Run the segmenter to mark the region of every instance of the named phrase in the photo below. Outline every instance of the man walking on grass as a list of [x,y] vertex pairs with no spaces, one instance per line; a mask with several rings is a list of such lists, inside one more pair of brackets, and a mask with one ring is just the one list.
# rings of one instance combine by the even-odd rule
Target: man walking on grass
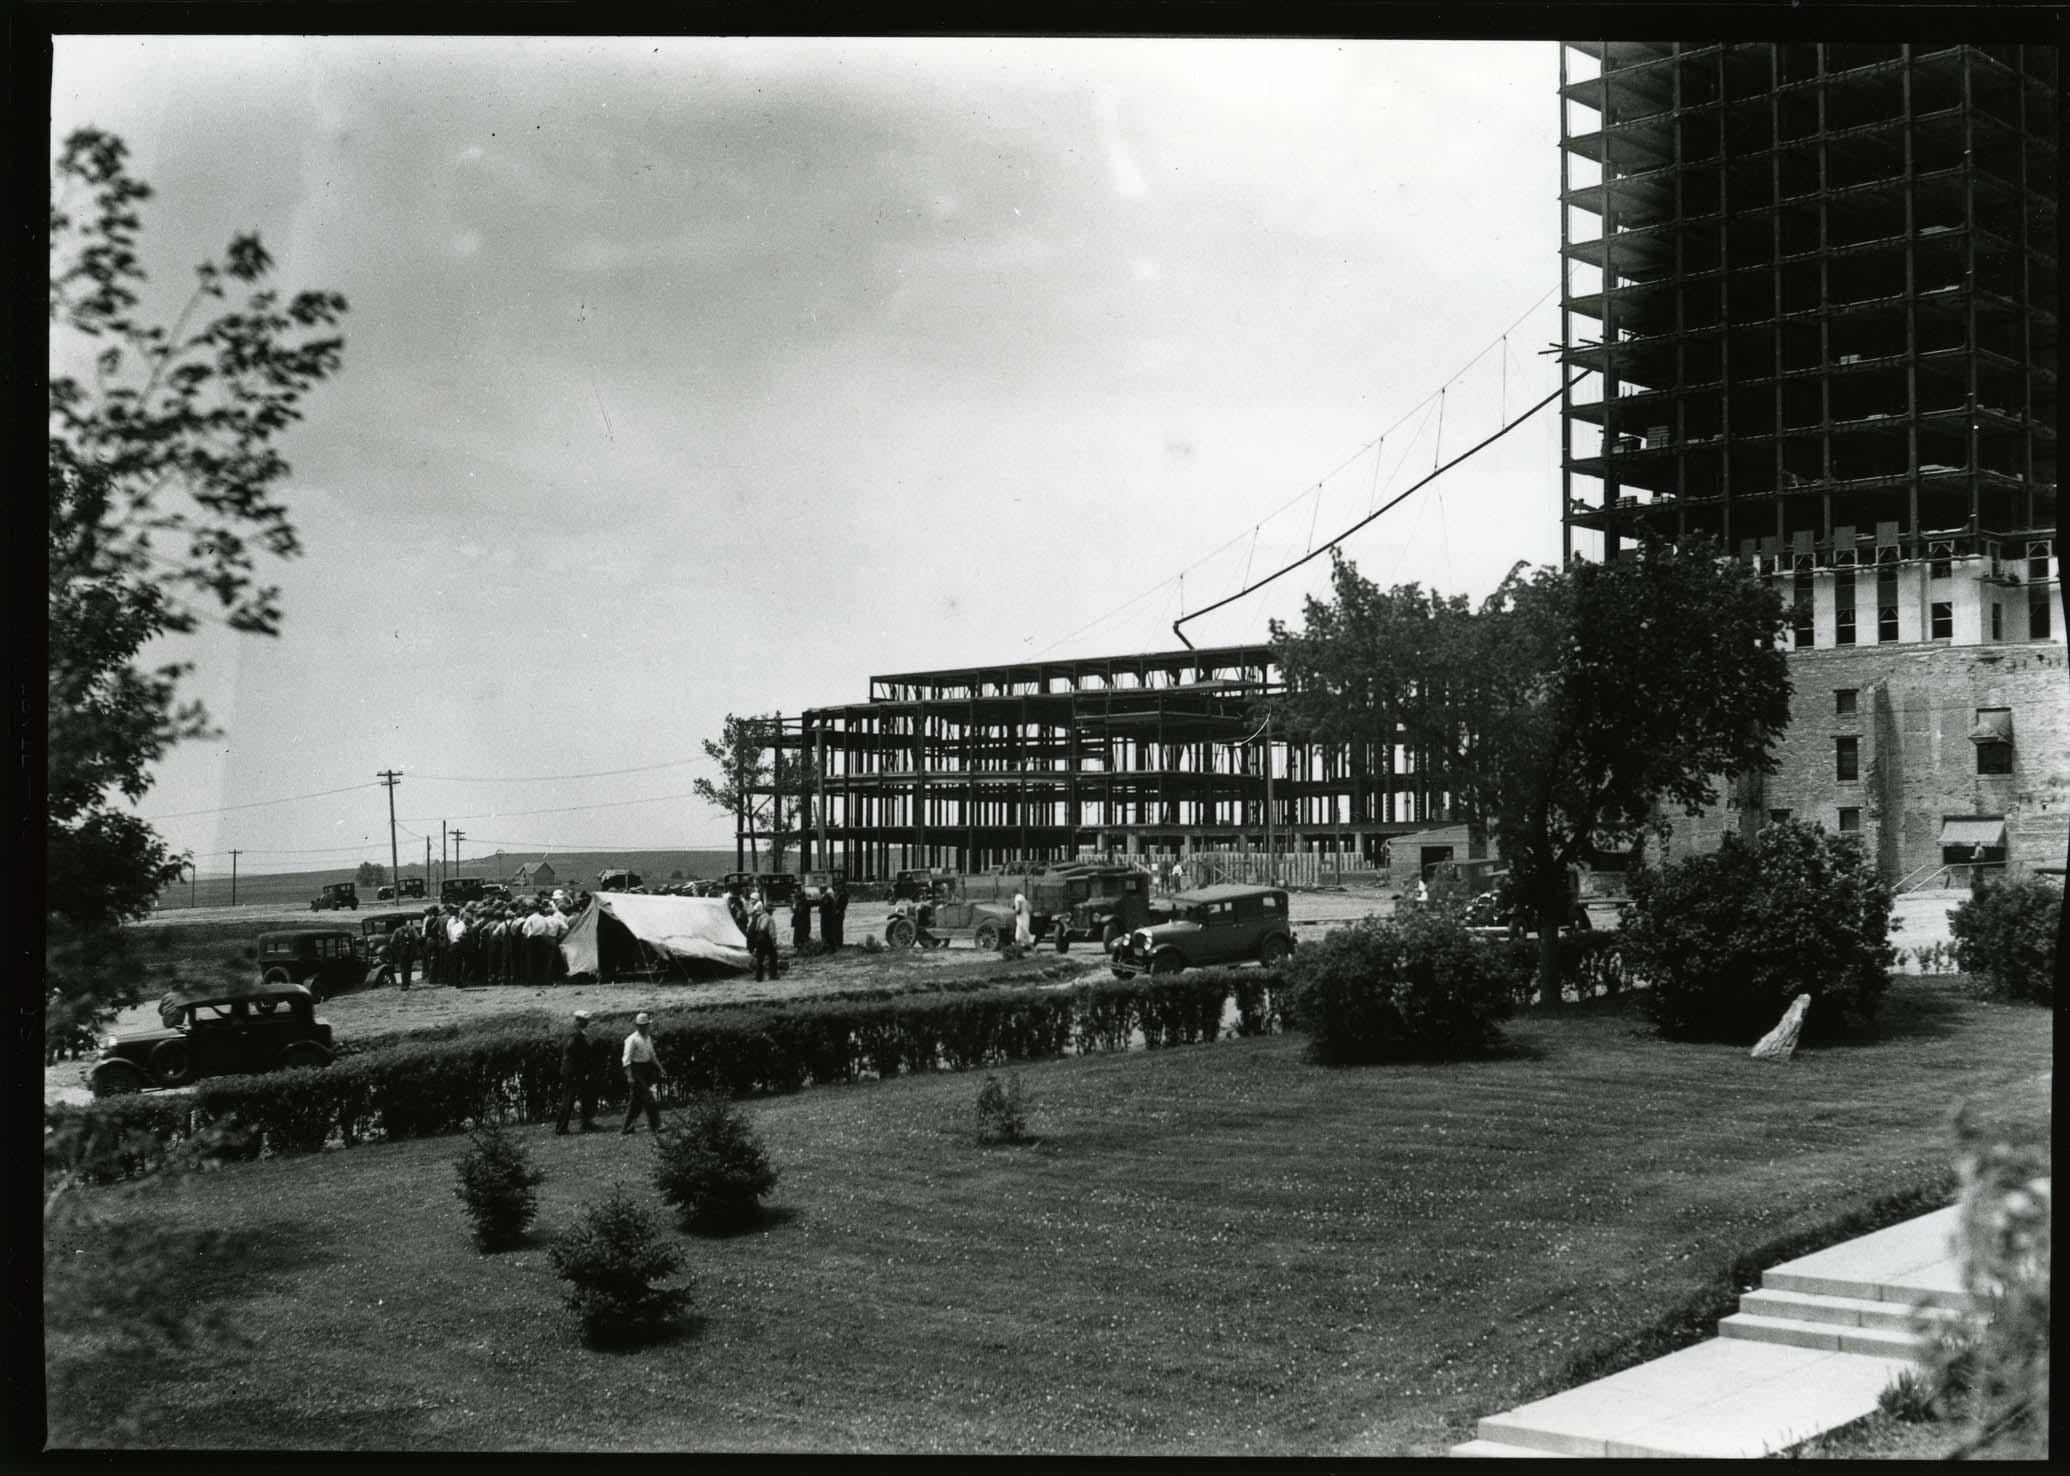
[[652,1133],[660,1132],[660,1111],[652,1089],[668,1075],[660,1065],[650,1033],[652,1019],[647,1012],[636,1014],[634,1031],[625,1038],[622,1063],[630,1089],[630,1095],[621,1135],[634,1133],[639,1114],[644,1109]]
[[578,1096],[583,1109],[580,1129],[585,1132],[595,1131],[596,1090],[592,1056],[592,1042],[586,1031],[592,1017],[588,1010],[575,1010],[572,1028],[564,1042],[560,1071],[561,1093],[556,1131],[560,1136],[569,1134],[569,1124]]

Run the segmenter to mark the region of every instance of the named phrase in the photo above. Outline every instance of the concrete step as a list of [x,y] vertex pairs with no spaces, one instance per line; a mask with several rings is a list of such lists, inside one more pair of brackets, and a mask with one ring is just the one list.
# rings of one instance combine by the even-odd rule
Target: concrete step
[[1879,1392],[1907,1365],[1903,1360],[1733,1338],[1719,1338],[1480,1421],[1473,1446],[1515,1446],[1514,1454],[1612,1457],[1673,1455],[1747,1457],[1780,1452],[1874,1412]]
[[1928,1304],[1916,1307],[1882,1300],[1806,1293],[1763,1288],[1742,1296],[1739,1311],[1752,1316],[1915,1332],[1920,1321],[1935,1328],[1973,1321],[1973,1315],[1953,1308]]
[[1564,1453],[1544,1450],[1483,1439],[1474,1439],[1452,1447],[1449,1453],[1452,1458],[1569,1458]]
[[1719,1337],[1844,1353],[1864,1354],[1885,1358],[1915,1358],[1925,1353],[1926,1340],[1907,1330],[1854,1326],[1737,1313],[1720,1320]]

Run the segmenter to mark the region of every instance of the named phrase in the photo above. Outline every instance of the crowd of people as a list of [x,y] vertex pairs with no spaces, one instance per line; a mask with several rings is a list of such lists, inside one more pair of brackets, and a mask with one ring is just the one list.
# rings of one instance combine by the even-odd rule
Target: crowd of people
[[388,958],[400,987],[409,988],[419,968],[426,982],[458,986],[496,984],[551,984],[567,972],[559,943],[589,903],[589,894],[557,891],[550,896],[541,894],[530,899],[430,905],[421,917],[399,925],[387,938]]
[[[400,987],[409,988],[419,973],[426,983],[466,986],[501,984],[551,984],[566,976],[566,963],[559,944],[592,901],[589,892],[557,890],[528,898],[427,906],[422,916],[400,924],[387,936],[387,957]],[[760,893],[737,888],[724,894],[729,912],[747,942],[758,981],[781,974],[775,914]],[[793,897],[791,921],[794,952],[804,952],[812,939],[812,912],[818,909],[822,944],[827,952],[841,947],[849,893],[837,886],[810,900],[801,888]]]

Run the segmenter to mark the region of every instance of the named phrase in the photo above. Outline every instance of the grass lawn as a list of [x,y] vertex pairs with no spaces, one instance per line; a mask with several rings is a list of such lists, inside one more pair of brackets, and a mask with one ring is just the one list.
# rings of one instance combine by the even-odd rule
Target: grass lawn
[[2052,1014],[1979,1003],[1941,981],[1897,980],[1876,1038],[1768,1066],[1739,1049],[1652,1040],[1623,1001],[1512,1022],[1510,1056],[1469,1064],[1328,1071],[1305,1064],[1298,1037],[1076,1059],[1024,1069],[1036,1144],[980,1149],[969,1136],[978,1075],[906,1078],[755,1101],[747,1109],[783,1172],[768,1227],[725,1240],[687,1238],[699,1317],[676,1341],[624,1354],[584,1350],[547,1264],[545,1242],[616,1179],[654,1202],[648,1140],[521,1132],[546,1177],[533,1244],[497,1257],[477,1255],[451,1184],[461,1139],[410,1142],[223,1168],[172,1191],[96,1190],[111,1216],[152,1215],[166,1230],[240,1226],[244,1252],[193,1266],[188,1295],[221,1297],[250,1344],[185,1356],[112,1354],[93,1337],[53,1331],[47,1357],[53,1444],[99,1444],[126,1419],[137,1443],[172,1446],[1022,1452],[1437,1453],[1485,1415],[1543,1391],[1577,1358],[1671,1315],[1739,1253],[1945,1173],[1949,1105],[1967,1095],[1984,1117],[2048,1123]]

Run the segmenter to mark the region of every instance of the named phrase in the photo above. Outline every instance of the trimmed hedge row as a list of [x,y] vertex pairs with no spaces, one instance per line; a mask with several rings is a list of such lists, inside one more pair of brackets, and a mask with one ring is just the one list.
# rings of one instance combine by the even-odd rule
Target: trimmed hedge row
[[[1618,995],[1629,986],[1630,978],[1626,968],[1619,934],[1612,932],[1581,932],[1558,935],[1555,945],[1562,984],[1573,987],[1581,999]],[[1537,998],[1536,975],[1539,945],[1537,939],[1511,939],[1502,943],[1515,981],[1514,1000],[1519,1007],[1529,1007]]]
[[[712,1008],[656,1016],[652,1034],[668,1076],[656,1094],[666,1108],[708,1093],[734,1098],[939,1069],[958,1070],[1130,1048],[1138,1031],[1148,1049],[1216,1040],[1233,993],[1238,1035],[1262,1035],[1287,1027],[1288,1008],[1276,976],[1256,972],[1210,971],[1102,982],[1065,989],[1015,989],[768,1007]],[[505,1025],[448,1040],[410,1040],[341,1057],[328,1068],[206,1080],[182,1094],[108,1097],[83,1107],[46,1108],[51,1155],[92,1135],[130,1145],[129,1151],[97,1166],[93,1176],[105,1180],[140,1173],[152,1165],[138,1143],[169,1148],[205,1126],[233,1121],[243,1130],[240,1156],[318,1150],[335,1137],[348,1147],[372,1138],[398,1139],[456,1133],[472,1122],[540,1122],[557,1111],[562,1033],[526,1025]],[[617,1064],[624,1019],[596,1024],[593,1080],[600,1105],[623,1103],[626,1089]]]

